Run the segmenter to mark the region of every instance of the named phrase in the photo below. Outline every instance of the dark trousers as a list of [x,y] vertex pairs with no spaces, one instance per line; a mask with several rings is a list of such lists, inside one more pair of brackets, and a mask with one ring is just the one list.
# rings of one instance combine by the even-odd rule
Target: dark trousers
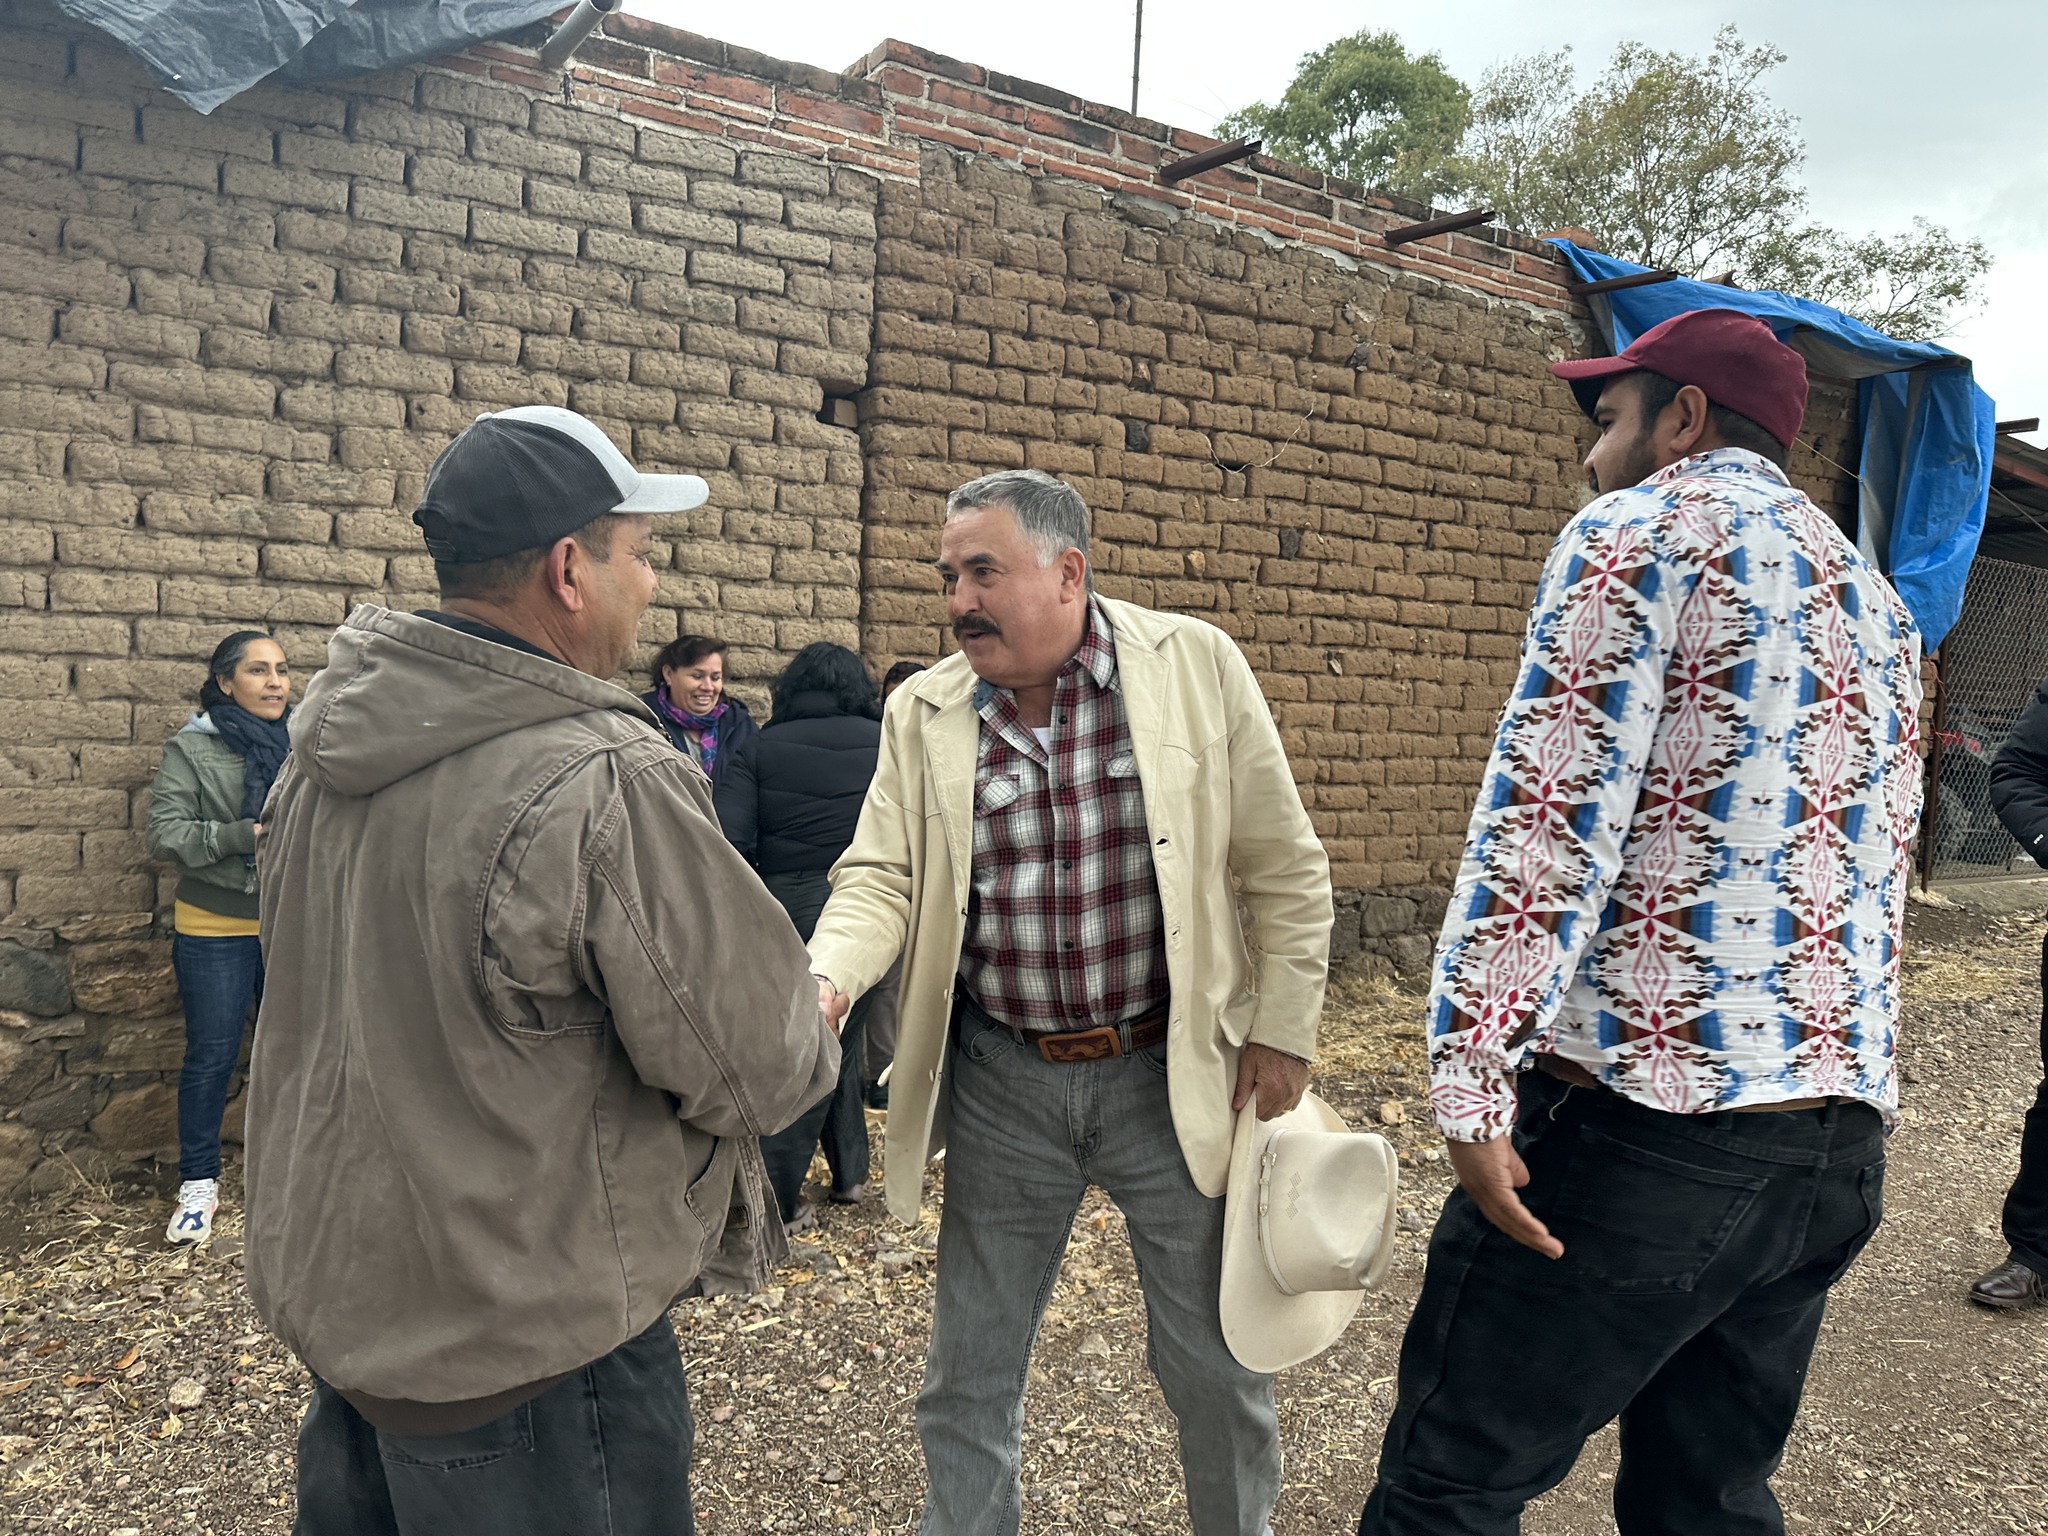
[[[784,1131],[760,1139],[763,1160],[784,1221],[792,1219],[814,1152],[822,1143],[835,1191],[845,1193],[868,1180],[871,1154],[864,1104],[863,1039],[871,994],[855,1004],[843,1026],[840,1038],[842,1061],[834,1090]],[[763,883],[785,908],[801,937],[808,942],[831,888],[825,871],[767,875]]]
[[2002,1221],[2003,1233],[2015,1257],[2040,1274],[2048,1274],[2048,941],[2044,941],[2042,973],[2043,1001],[2041,1044],[2044,1076],[2034,1102],[2025,1116],[2019,1172],[2005,1202]]
[[254,936],[204,937],[181,935],[173,937],[173,963],[184,1015],[185,1046],[178,1088],[179,1167],[181,1180],[218,1179],[221,1169],[221,1125],[230,1081],[238,1060],[243,1033],[252,1004],[260,1001],[263,978],[261,940]]
[[1522,1198],[1566,1248],[1556,1262],[1513,1243],[1489,1224],[1461,1189],[1450,1195],[1431,1241],[1423,1290],[1401,1348],[1396,1409],[1384,1438],[1377,1481],[1358,1527],[1364,1536],[1513,1536],[1524,1504],[1563,1480],[1590,1435],[1619,1416],[1622,1459],[1613,1501],[1620,1536],[1780,1536],[1784,1520],[1768,1484],[1795,1419],[1828,1291],[1869,1239],[1881,1217],[1883,1154],[1880,1115],[1862,1103],[1779,1113],[1678,1116],[1531,1073],[1523,1076],[1517,1140],[1532,1176]]
[[297,1536],[690,1536],[695,1530],[689,1478],[693,1431],[682,1364],[673,1328],[665,1316],[648,1330],[498,1420],[464,1433],[427,1438],[378,1432],[329,1386],[318,1380],[299,1432]]

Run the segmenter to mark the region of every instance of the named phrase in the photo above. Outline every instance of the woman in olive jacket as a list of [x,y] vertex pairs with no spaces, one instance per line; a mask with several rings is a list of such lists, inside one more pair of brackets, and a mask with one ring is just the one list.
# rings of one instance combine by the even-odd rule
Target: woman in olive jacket
[[[714,798],[727,837],[754,867],[807,941],[830,892],[829,869],[852,840],[878,757],[881,713],[875,688],[858,656],[842,646],[818,641],[796,655],[772,686],[772,721],[734,755]],[[786,1226],[797,1232],[812,1224],[815,1212],[799,1194],[820,1138],[832,1176],[831,1200],[850,1204],[865,1194],[871,1153],[864,1114],[863,1032],[870,997],[861,998],[840,1032],[841,1068],[836,1090],[787,1129],[762,1139],[761,1150]]]
[[289,669],[281,647],[261,631],[241,631],[224,638],[212,656],[199,697],[201,710],[166,744],[153,792],[145,842],[150,856],[176,866],[180,874],[174,905],[173,960],[185,1019],[186,1041],[178,1094],[181,1187],[165,1236],[171,1244],[201,1243],[210,1236],[221,1168],[221,1122],[247,1016],[263,987],[255,852],[261,809],[288,749]]

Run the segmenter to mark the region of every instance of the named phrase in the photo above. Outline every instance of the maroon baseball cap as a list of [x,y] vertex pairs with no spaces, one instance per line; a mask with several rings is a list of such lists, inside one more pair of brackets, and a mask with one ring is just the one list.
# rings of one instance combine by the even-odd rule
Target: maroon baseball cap
[[1789,448],[1798,434],[1808,396],[1806,365],[1801,355],[1778,340],[1764,322],[1731,309],[1713,308],[1684,312],[1647,330],[1616,356],[1552,364],[1551,371],[1570,384],[1581,408],[1591,417],[1606,380],[1628,372],[1651,371],[1701,389],[1711,403],[1745,416]]

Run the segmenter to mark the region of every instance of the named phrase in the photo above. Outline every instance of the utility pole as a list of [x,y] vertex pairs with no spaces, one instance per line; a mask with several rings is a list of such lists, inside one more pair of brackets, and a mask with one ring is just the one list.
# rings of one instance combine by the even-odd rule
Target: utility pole
[[1132,80],[1131,112],[1134,117],[1138,114],[1139,86],[1139,73],[1142,45],[1142,28],[1144,0],[1136,0],[1136,17],[1134,31],[1133,67]]

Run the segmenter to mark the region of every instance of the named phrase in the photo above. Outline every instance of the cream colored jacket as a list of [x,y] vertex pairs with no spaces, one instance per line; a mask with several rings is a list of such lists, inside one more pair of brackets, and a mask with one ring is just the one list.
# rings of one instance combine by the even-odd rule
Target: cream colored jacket
[[[1194,1181],[1206,1195],[1221,1195],[1227,1178],[1232,1126],[1229,1104],[1240,1045],[1249,1040],[1312,1059],[1326,981],[1333,904],[1327,858],[1310,825],[1268,709],[1247,663],[1229,637],[1206,622],[1103,599],[1115,639],[1122,694],[1143,791],[1166,930],[1171,998],[1167,1080],[1178,1139]],[[832,871],[833,892],[810,941],[813,968],[855,999],[875,985],[900,953],[904,962],[886,1147],[886,1191],[890,1211],[906,1222],[918,1217],[924,1165],[945,1143],[949,1022],[968,905],[975,768],[980,722],[971,702],[976,677],[958,653],[902,685],[887,705],[879,764],[853,842]],[[1255,961],[1237,914],[1240,900],[1247,914]]]

